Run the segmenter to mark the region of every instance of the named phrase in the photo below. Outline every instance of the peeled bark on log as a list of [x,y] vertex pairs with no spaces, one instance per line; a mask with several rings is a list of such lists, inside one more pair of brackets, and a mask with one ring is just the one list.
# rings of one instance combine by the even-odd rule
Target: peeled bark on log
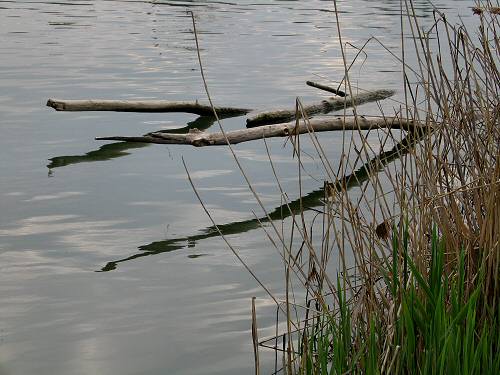
[[[347,96],[344,98],[331,98],[324,100],[320,103],[305,105],[304,107],[304,111],[308,118],[318,114],[324,114],[356,105],[385,99],[393,95],[395,91],[389,90],[378,90],[359,94],[351,97]],[[290,110],[282,110],[263,112],[257,114],[247,119],[247,128],[249,128],[264,125],[281,123],[294,120],[296,115],[296,109]]]
[[[108,111],[131,112],[182,112],[196,114],[200,116],[214,116],[213,110],[210,105],[204,105],[197,102],[177,102],[161,100],[132,101],[118,100],[102,100],[98,99],[86,100],[74,100],[48,99],[47,106],[51,107],[58,111]],[[214,107],[219,116],[236,115],[244,115],[252,110],[244,108],[222,107]]]
[[293,122],[263,126],[226,132],[227,140],[222,133],[208,133],[193,129],[188,134],[178,134],[155,132],[149,133],[143,136],[135,137],[114,136],[110,137],[100,137],[95,139],[100,140],[106,140],[164,144],[183,144],[195,146],[195,147],[228,145],[226,143],[235,144],[251,141],[259,139],[277,137],[284,137],[311,132],[319,132],[341,130],[367,130],[390,127],[390,128],[408,130],[412,131],[427,128],[423,124],[406,119],[402,119],[395,117],[371,117],[357,116],[341,117],[336,117],[310,120],[307,124],[301,121],[298,126]]

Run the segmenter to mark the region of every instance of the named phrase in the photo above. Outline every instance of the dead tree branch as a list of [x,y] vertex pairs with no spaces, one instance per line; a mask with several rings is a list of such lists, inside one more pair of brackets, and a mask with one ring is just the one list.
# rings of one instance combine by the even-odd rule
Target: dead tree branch
[[377,117],[351,116],[347,117],[341,116],[336,117],[315,119],[306,122],[302,121],[297,126],[295,122],[282,123],[226,132],[228,143],[223,133],[209,133],[193,129],[188,134],[179,134],[156,132],[148,133],[143,136],[131,137],[122,136],[100,137],[95,139],[100,140],[108,140],[134,142],[165,144],[180,144],[191,145],[196,147],[209,146],[218,146],[230,144],[236,144],[265,138],[280,137],[284,137],[311,132],[319,132],[345,130],[369,130],[383,128],[393,128],[413,131],[414,130],[426,128],[426,126],[411,120],[394,117]]
[[[48,99],[47,106],[51,107],[58,111],[108,111],[131,112],[180,112],[196,114],[200,116],[214,116],[213,110],[210,105],[204,105],[197,102],[177,102],[161,100],[132,101],[118,100],[102,100],[98,99],[84,100],[76,100]],[[250,109],[229,107],[214,107],[219,116],[238,115],[242,115],[251,111]]]
[[[394,91],[390,90],[377,90],[375,91],[361,93],[352,97],[348,96],[341,98],[331,98],[324,100],[319,103],[309,104],[304,106],[304,111],[307,115],[308,118],[318,114],[326,114],[333,111],[342,109],[369,102],[386,99],[394,94]],[[277,110],[258,113],[247,119],[247,127],[249,128],[263,125],[283,123],[285,122],[292,121],[296,116],[296,108],[288,110]]]
[[306,81],[306,84],[311,87],[312,87],[325,91],[329,92],[341,97],[346,97],[347,95],[346,93],[342,91],[331,87],[311,81]]

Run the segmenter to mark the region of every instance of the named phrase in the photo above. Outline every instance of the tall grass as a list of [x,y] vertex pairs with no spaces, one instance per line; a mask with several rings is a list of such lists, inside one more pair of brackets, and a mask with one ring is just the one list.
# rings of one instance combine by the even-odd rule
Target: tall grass
[[409,256],[407,244],[402,249],[396,244],[395,251],[402,251],[409,268],[406,274],[408,284],[401,284],[402,279],[392,273],[405,272],[396,264],[385,265],[384,285],[388,287],[390,297],[394,302],[396,317],[390,329],[392,336],[387,338],[389,328],[383,323],[387,318],[387,312],[375,310],[368,316],[368,321],[357,321],[354,325],[351,319],[353,309],[346,299],[347,294],[338,281],[338,294],[339,308],[336,316],[330,311],[315,315],[314,319],[304,328],[301,345],[299,373],[312,374],[336,374],[355,373],[378,374],[384,373],[405,374],[497,374],[500,367],[499,315],[486,316],[481,322],[481,295],[485,281],[484,272],[480,272],[474,289],[466,297],[465,288],[465,251],[460,252],[458,273],[450,277],[444,270],[445,240],[438,237],[437,230],[432,233],[430,267],[426,276],[420,273]]
[[[405,100],[394,114],[428,125],[429,131],[416,137],[402,133],[378,131],[381,146],[394,143],[400,158],[388,168],[379,167],[384,156],[370,146],[367,133],[359,131],[351,137],[345,133],[340,167],[336,170],[330,165],[320,141],[313,132],[310,136],[325,170],[325,195],[319,225],[313,225],[307,213],[290,213],[294,241],[287,241],[278,230],[273,242],[281,253],[285,270],[285,299],[280,307],[284,318],[284,332],[271,340],[263,340],[260,344],[282,351],[282,359],[275,369],[288,374],[495,374],[500,373],[500,165],[499,46],[497,32],[498,20],[490,2],[477,3],[478,30],[471,31],[460,25],[450,24],[445,15],[435,10],[433,25],[425,31],[420,25],[411,1],[402,1],[401,23],[413,36],[411,48],[416,52],[416,61],[406,61],[403,47],[401,65],[403,71]],[[348,189],[348,179],[360,177],[351,172],[361,167],[366,172],[357,189]],[[349,64],[345,59],[344,91],[353,93],[349,77]],[[293,140],[300,170],[300,137]],[[297,283],[305,293],[296,293]]]

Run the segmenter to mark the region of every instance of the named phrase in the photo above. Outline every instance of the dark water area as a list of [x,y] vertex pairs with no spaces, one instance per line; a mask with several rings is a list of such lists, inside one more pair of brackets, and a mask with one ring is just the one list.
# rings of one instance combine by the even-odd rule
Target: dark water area
[[[277,296],[283,296],[282,262],[252,213],[263,215],[226,147],[198,148],[94,141],[95,136],[143,134],[150,131],[194,128],[218,130],[211,119],[183,114],[80,112],[56,112],[44,105],[48,98],[67,98],[205,100],[189,9],[195,14],[207,82],[216,105],[257,108],[293,107],[297,96],[308,102],[326,95],[305,85],[306,79],[324,82],[341,80],[344,71],[332,1],[41,1],[0,1],[0,374],[213,374],[251,373],[253,366],[250,311],[251,296],[257,296],[262,335],[272,334],[274,305],[221,241],[190,187],[181,161],[183,157],[206,205],[244,260]],[[397,53],[400,39],[399,1],[351,1],[339,1],[342,41],[359,48],[372,35]],[[388,88],[396,90],[395,100],[402,97],[400,64],[375,42],[368,45],[365,58],[351,68],[351,82],[364,89]],[[263,142],[251,142],[234,148],[273,219],[280,217],[282,204]],[[298,199],[297,162],[292,157],[292,148],[279,139],[268,142],[282,184],[291,201]],[[324,177],[315,157],[302,159],[309,173],[302,182],[307,205],[316,206],[321,198]],[[444,0],[433,3],[442,10],[467,22],[473,2]],[[343,142],[340,133],[320,136],[334,168]],[[432,25],[432,6],[426,1],[415,1],[416,11],[423,25]],[[244,127],[244,117],[222,120],[226,130]],[[398,102],[384,101],[383,109],[392,114]],[[361,107],[366,114],[379,112],[375,103]],[[348,46],[348,58],[353,58],[358,50]],[[313,146],[304,144],[304,151],[314,155]],[[273,354],[263,353],[263,362],[270,362]]]

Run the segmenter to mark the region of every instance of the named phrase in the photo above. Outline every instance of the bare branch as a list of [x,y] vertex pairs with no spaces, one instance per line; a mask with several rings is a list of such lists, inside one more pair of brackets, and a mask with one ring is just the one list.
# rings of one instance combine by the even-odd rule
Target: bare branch
[[219,116],[236,115],[242,115],[251,111],[250,109],[229,107],[216,107],[213,109],[210,105],[204,105],[197,102],[177,102],[161,100],[130,101],[120,100],[103,100],[99,99],[83,100],[48,99],[47,106],[51,107],[58,111],[107,111],[130,112],[177,112],[192,113],[201,116],[214,116],[214,109],[216,110]]
[[346,97],[347,94],[344,92],[340,90],[336,89],[332,87],[321,84],[311,81],[306,81],[306,84],[311,87],[312,87],[325,91],[333,93],[338,96],[342,97]]
[[148,133],[143,136],[127,137],[122,136],[100,137],[95,139],[100,140],[108,140],[164,144],[182,144],[191,145],[196,147],[209,146],[216,146],[246,142],[264,138],[283,137],[311,132],[317,132],[349,130],[368,130],[380,128],[394,128],[408,130],[425,129],[426,125],[411,120],[394,117],[373,117],[355,116],[344,117],[338,116],[336,117],[314,119],[305,123],[303,122],[298,125],[294,122],[269,125],[254,128],[231,131],[224,134],[220,133],[209,133],[193,129],[188,134],[180,134],[157,132]]
[[[367,92],[352,96],[347,96],[344,98],[331,98],[324,100],[319,103],[309,104],[304,106],[304,111],[307,116],[311,117],[317,114],[324,114],[356,105],[385,99],[393,95],[395,91],[389,90],[378,90]],[[279,110],[263,112],[257,114],[247,119],[247,127],[254,127],[264,125],[281,123],[294,120],[296,116],[296,110],[295,108],[288,110]]]

